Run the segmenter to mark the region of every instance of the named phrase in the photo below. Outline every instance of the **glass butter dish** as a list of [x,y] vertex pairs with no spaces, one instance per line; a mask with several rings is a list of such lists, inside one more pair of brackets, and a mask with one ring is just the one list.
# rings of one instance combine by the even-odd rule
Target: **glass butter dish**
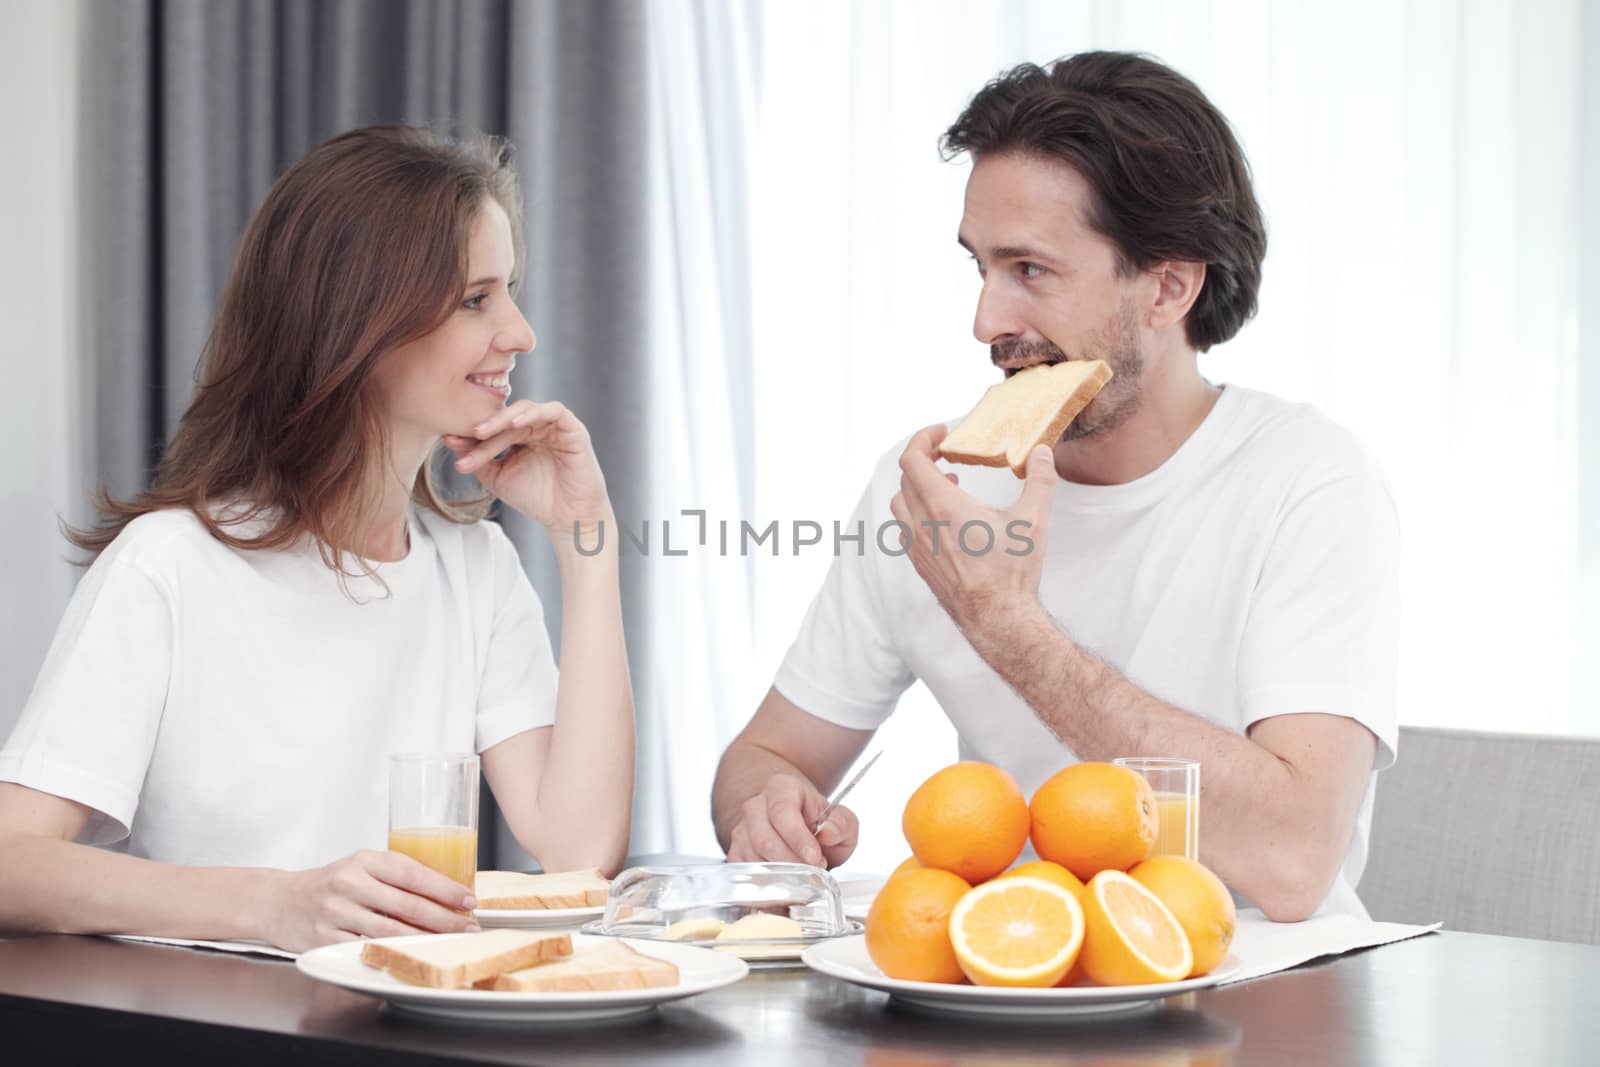
[[762,862],[675,866],[642,866],[625,870],[612,881],[603,917],[582,927],[585,933],[671,941],[728,952],[754,963],[786,963],[797,961],[806,946],[831,938],[861,932],[861,924],[844,917],[840,888],[833,876],[821,868],[795,863]]

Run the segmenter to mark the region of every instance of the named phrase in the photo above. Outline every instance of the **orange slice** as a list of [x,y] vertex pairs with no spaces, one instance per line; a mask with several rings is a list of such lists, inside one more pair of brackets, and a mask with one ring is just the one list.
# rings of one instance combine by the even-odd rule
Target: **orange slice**
[[1187,935],[1168,907],[1151,891],[1122,871],[1108,869],[1097,873],[1087,886],[1082,902],[1086,929],[1083,950],[1083,971],[1096,982],[1105,985],[1128,985],[1170,982],[1186,978],[1193,966],[1193,954]]
[[1050,987],[1061,981],[1076,960],[1083,942],[1085,926],[1083,909],[1073,891],[1036,877],[1018,876],[992,880],[963,895],[950,916],[950,939],[962,971],[977,985],[1024,987]]

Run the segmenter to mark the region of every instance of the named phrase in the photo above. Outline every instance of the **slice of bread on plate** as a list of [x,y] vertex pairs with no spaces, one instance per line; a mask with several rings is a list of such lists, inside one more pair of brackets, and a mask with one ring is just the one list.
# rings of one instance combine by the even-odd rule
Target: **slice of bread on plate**
[[461,989],[487,978],[573,954],[571,935],[500,929],[472,933],[436,935],[368,942],[362,946],[360,960],[410,984],[445,989]]
[[593,945],[586,945],[571,957],[530,967],[479,981],[476,988],[518,992],[591,992],[675,986],[679,980],[678,967],[670,962],[640,953],[619,940]]
[[583,870],[545,874],[498,871],[478,871],[475,880],[475,891],[479,910],[523,910],[562,909],[601,906],[606,904],[610,883],[596,867]]
[[1037,444],[1054,445],[1074,418],[1113,376],[1110,367],[1101,360],[1070,360],[1054,364],[1029,367],[990,387],[970,414],[938,446],[941,457],[959,463],[999,467],[1008,465],[1018,478],[1025,478],[1028,456]]

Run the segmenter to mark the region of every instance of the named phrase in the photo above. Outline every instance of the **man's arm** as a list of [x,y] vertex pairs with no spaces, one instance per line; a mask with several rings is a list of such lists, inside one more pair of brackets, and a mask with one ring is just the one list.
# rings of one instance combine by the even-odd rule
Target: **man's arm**
[[1276,921],[1297,921],[1311,915],[1326,895],[1344,859],[1375,756],[1376,739],[1366,727],[1348,717],[1326,713],[1289,714],[1261,720],[1243,737],[1154,697],[1075,643],[1040,610],[973,632],[975,648],[1065,744],[1084,759],[1105,760],[1124,755],[1179,756],[1202,763],[1202,860]]
[[[1309,916],[1325,896],[1345,856],[1374,758],[1376,739],[1366,727],[1328,707],[1262,719],[1243,737],[1146,693],[1060,631],[1038,602],[1038,591],[1056,472],[1049,448],[1041,446],[1031,455],[1023,493],[1010,509],[991,509],[961,492],[933,462],[945,427],[933,426],[914,436],[901,459],[902,490],[891,502],[891,512],[912,531],[908,553],[915,569],[981,657],[1015,689],[1048,727],[1084,760],[1140,755],[1184,757],[1201,761],[1203,806],[1202,858],[1224,881],[1246,895],[1272,920],[1295,921]],[[1016,519],[1029,523],[1036,549],[1020,556],[995,551],[982,556],[933,550],[926,523],[943,521],[953,529],[974,518],[1004,530]]]
[[855,848],[858,826],[854,813],[844,806],[836,808],[818,833],[811,833],[826,801],[824,792],[834,787],[871,738],[873,731],[850,730],[808,714],[772,687],[747,727],[732,741],[719,764],[712,791],[712,813],[718,839],[731,861],[776,860],[835,866],[845,861]]

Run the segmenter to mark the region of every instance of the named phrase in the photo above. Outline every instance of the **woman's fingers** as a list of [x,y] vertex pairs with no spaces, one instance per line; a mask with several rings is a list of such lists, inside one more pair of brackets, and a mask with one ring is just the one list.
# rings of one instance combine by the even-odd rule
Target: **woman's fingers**
[[558,420],[545,420],[526,425],[512,427],[485,441],[472,441],[470,449],[458,456],[456,467],[463,472],[470,472],[514,446],[542,442],[559,441],[560,435],[569,429]]
[[348,898],[342,898],[333,905],[330,925],[341,931],[347,931],[359,938],[399,936],[434,932],[426,928],[414,926]]
[[384,884],[437,902],[448,909],[470,910],[478,905],[473,890],[403,853],[391,851],[367,850],[357,854],[357,860],[377,884]]
[[486,440],[512,427],[526,427],[548,422],[558,422],[566,418],[576,421],[564,404],[558,401],[538,402],[527,400],[520,400],[507,406],[493,416],[474,428],[474,434],[480,440]]

